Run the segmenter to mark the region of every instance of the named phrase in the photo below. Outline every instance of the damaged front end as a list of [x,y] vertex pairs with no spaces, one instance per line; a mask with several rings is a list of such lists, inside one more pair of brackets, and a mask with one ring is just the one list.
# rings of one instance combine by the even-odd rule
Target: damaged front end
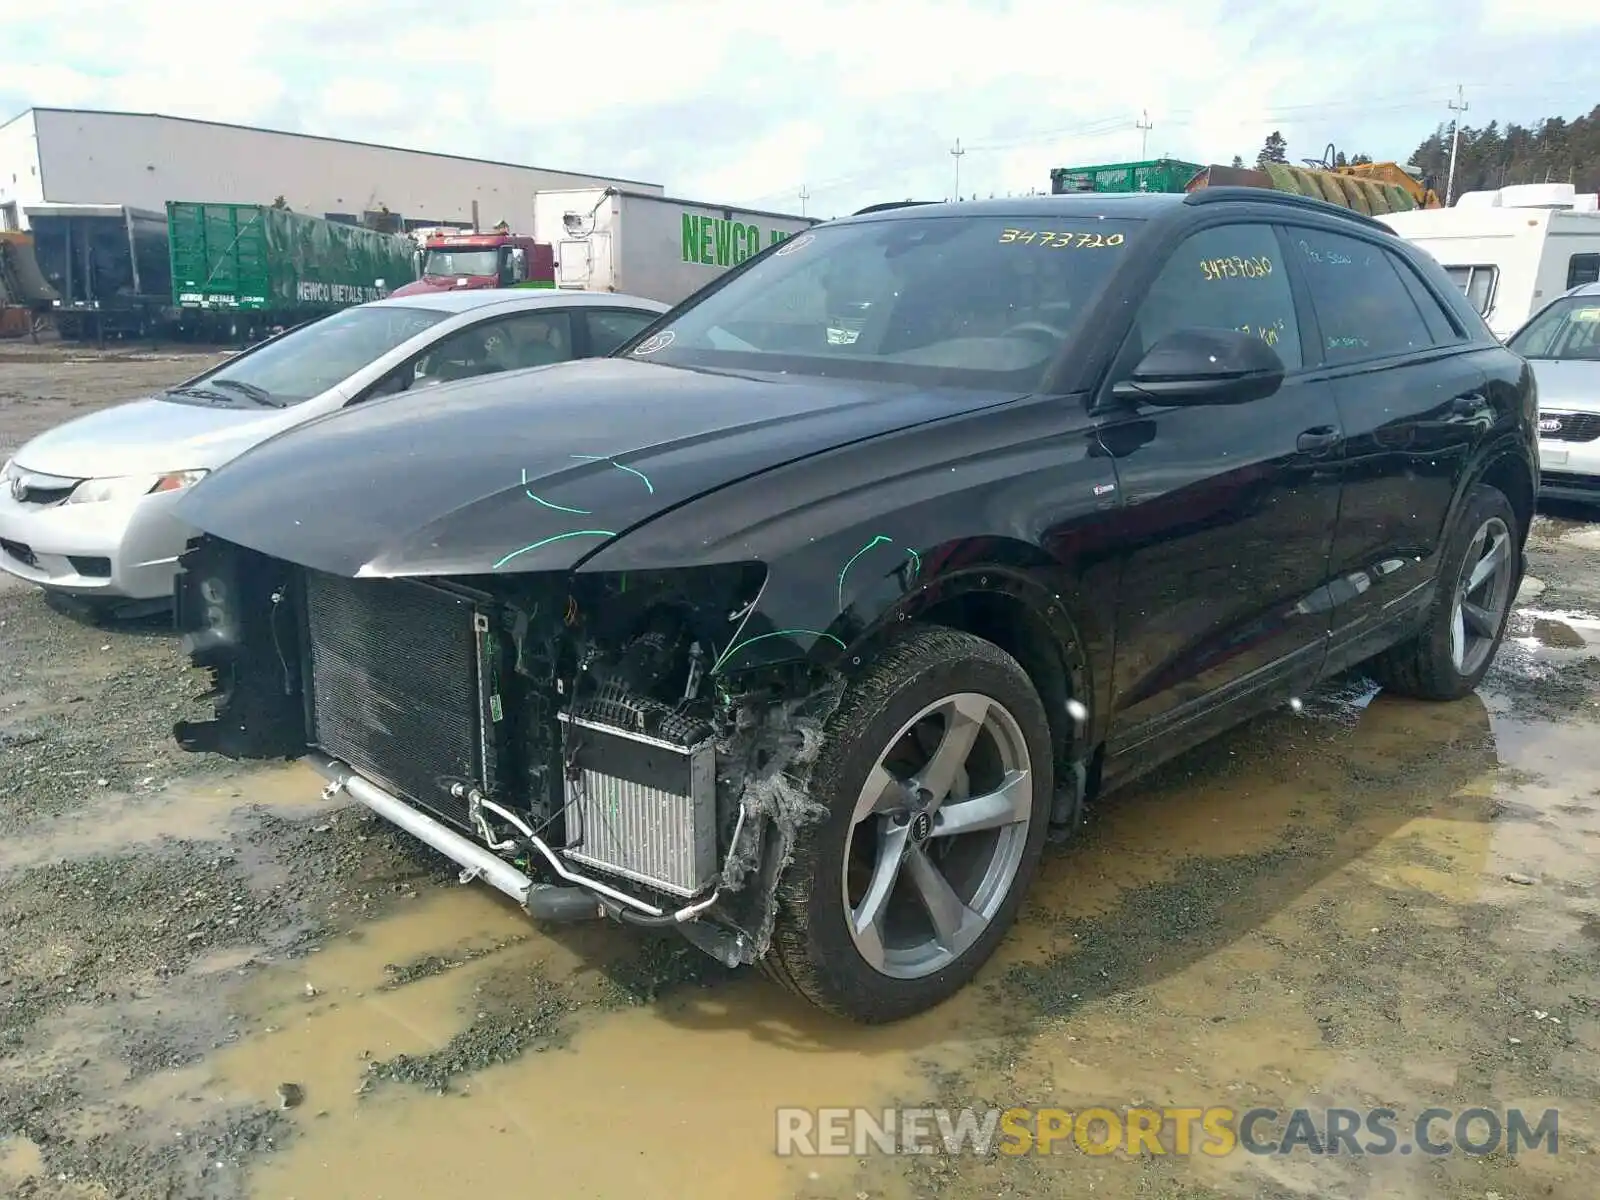
[[238,758],[304,758],[328,780],[329,795],[342,790],[459,864],[463,882],[480,877],[544,920],[609,917],[640,925],[673,927],[728,966],[753,963],[766,953],[775,915],[775,890],[802,827],[827,815],[805,795],[804,775],[846,686],[838,672],[800,659],[732,674],[721,667],[750,629],[767,568],[751,563],[619,574],[550,572],[471,578],[351,578],[303,568],[206,535],[181,558],[175,610],[187,653],[211,674],[215,719],[173,729],[183,747]]

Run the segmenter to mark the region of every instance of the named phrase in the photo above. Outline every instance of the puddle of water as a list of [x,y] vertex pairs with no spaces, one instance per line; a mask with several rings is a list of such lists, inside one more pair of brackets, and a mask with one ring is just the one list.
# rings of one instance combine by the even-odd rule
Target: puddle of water
[[226,840],[247,825],[255,809],[289,817],[306,817],[344,805],[344,799],[321,800],[321,779],[302,763],[256,769],[235,778],[184,780],[149,793],[133,794],[97,789],[87,793],[80,813],[51,823],[40,832],[0,840],[0,871],[32,868],[67,859],[112,853],[169,840],[212,842]]
[[[1465,933],[1465,914],[1477,903],[1519,904],[1505,924],[1489,927],[1490,954],[1526,966],[1525,987],[1551,989],[1538,965],[1546,953],[1600,938],[1592,903],[1600,813],[1600,761],[1588,752],[1593,733],[1577,727],[1496,717],[1478,696],[1442,706],[1379,695],[1356,718],[1353,728],[1321,748],[1297,745],[1296,779],[1277,783],[1270,752],[1258,751],[1225,779],[1207,773],[1187,788],[1141,790],[1107,815],[1103,853],[1130,888],[1156,889],[1206,860],[1332,836],[1332,848],[1305,862],[1282,865],[1231,925],[1192,927],[1168,904],[1121,909],[1097,887],[1085,893],[1064,859],[1044,873],[1028,941],[1054,950],[1060,989],[1082,987],[1065,1020],[1040,1027],[1010,1068],[985,1072],[967,1083],[973,1095],[1080,1110],[1092,1106],[1391,1106],[1412,1114],[1438,1103],[1562,1108],[1562,1130],[1589,1137],[1600,1125],[1596,1107],[1507,1063],[1487,1086],[1479,1062],[1506,1047],[1509,1026],[1537,1045],[1541,1015],[1506,1009],[1506,979],[1458,978],[1438,952]],[[1438,1172],[1459,1169],[1460,1195],[1586,1196],[1579,1160],[1526,1156],[1499,1178],[1474,1161],[1458,1168],[1395,1155],[1341,1168],[1327,1159],[1196,1158],[1162,1163],[1116,1155],[1091,1161],[1070,1151],[1062,1158],[1012,1165],[1010,1175],[958,1167],[950,1196],[1093,1194],[1130,1197],[1276,1193],[1376,1195],[1425,1200],[1452,1191]],[[1124,924],[1118,962],[1073,947],[1073,934],[1040,930],[1038,916],[1059,913],[1089,921],[1108,912]],[[877,1195],[910,1195],[905,1164],[874,1162],[857,1178]],[[1600,1040],[1578,1031],[1579,1043],[1553,1059],[1581,1078]],[[1193,820],[1194,814],[1245,816],[1238,842]],[[1556,983],[1552,992],[1581,1016],[1583,997]],[[1505,880],[1513,871],[1540,877],[1532,889]],[[1170,929],[1142,929],[1151,916],[1171,918]],[[1092,968],[1111,965],[1105,982]]]
[[0,1184],[19,1185],[25,1181],[43,1175],[45,1170],[43,1159],[38,1146],[26,1137],[7,1137],[0,1134]]
[[1577,529],[1563,534],[1560,539],[1566,544],[1583,548],[1600,549],[1600,527],[1592,526],[1587,528]]
[[[289,1150],[261,1164],[254,1178],[259,1195],[377,1200],[523,1187],[532,1178],[564,1180],[591,1196],[764,1197],[792,1192],[796,1169],[773,1154],[776,1108],[786,1105],[825,1106],[882,1103],[915,1079],[914,1056],[927,1051],[946,1059],[973,1035],[974,997],[903,1025],[873,1030],[834,1022],[754,976],[677,995],[651,1005],[576,1014],[570,1041],[473,1074],[443,1096],[398,1081],[382,1081],[360,1096],[369,1061],[436,1052],[474,1020],[475,985],[540,976],[580,995],[595,958],[545,936],[480,888],[442,893],[293,967],[267,971],[244,1002],[258,1031],[212,1057],[203,1072],[163,1076],[164,1101],[147,1092],[139,1102],[179,1105],[183,1090],[246,1102],[270,1102],[281,1082],[303,1086],[306,1102],[292,1112],[299,1133]],[[385,991],[390,966],[435,954],[456,960],[513,938],[524,939],[449,970]],[[594,931],[622,943],[628,934],[608,927]]]
[[[771,1153],[777,1106],[876,1105],[926,1091],[920,1060],[936,1056],[942,1071],[987,1071],[984,981],[935,1014],[883,1031],[840,1025],[752,977],[634,1009],[580,1011],[569,1042],[473,1073],[448,1097],[388,1081],[359,1096],[370,1060],[437,1052],[474,1022],[475,990],[497,979],[551,979],[569,995],[582,993],[603,939],[627,936],[607,927],[586,947],[545,937],[480,888],[444,893],[294,967],[268,973],[254,991],[252,1035],[211,1057],[207,1079],[183,1082],[235,1100],[269,1100],[280,1082],[305,1087],[295,1143],[256,1170],[259,1195],[373,1198],[515,1187],[532,1174],[578,1182],[590,1196],[676,1195],[757,1197],[787,1194],[812,1173],[849,1188],[837,1160],[789,1164]],[[1115,910],[1132,892],[1166,884],[1198,862],[1282,851],[1290,841],[1316,835],[1349,843],[1275,905],[1244,914],[1240,929],[1199,947],[1162,928],[1123,949],[1157,955],[1111,986],[1101,986],[1063,1023],[1032,1021],[1004,1094],[1077,1108],[1092,1104],[1308,1103],[1327,1091],[1383,1095],[1390,1068],[1326,1040],[1304,960],[1317,958],[1318,912],[1334,912],[1346,936],[1365,937],[1393,917],[1359,882],[1375,872],[1389,885],[1446,892],[1457,901],[1482,884],[1493,832],[1478,810],[1490,804],[1489,710],[1475,697],[1451,706],[1378,698],[1337,715],[1354,729],[1303,729],[1286,779],[1280,745],[1240,743],[1223,771],[1173,775],[1106,807],[1088,847],[1046,859],[1025,922],[984,976],[1055,954],[1069,986],[1077,930]],[[454,959],[518,936],[524,940],[399,988],[382,990],[388,966],[431,953]],[[1354,785],[1369,792],[1366,816],[1352,827],[1340,801]],[[1305,1163],[1274,1168],[1286,1180],[1311,1183]],[[1224,1179],[1246,1167],[1203,1165],[1196,1176]],[[1112,1173],[1130,1188],[1143,1168],[1132,1162]],[[1419,785],[1405,773],[1422,759],[1433,763]],[[1444,1057],[1421,1068],[1436,1077],[1451,1069]],[[1418,865],[1418,843],[1444,865]],[[1379,782],[1351,785],[1351,766]],[[1085,974],[1085,994],[1101,983]]]
[[1600,882],[1600,859],[1595,855],[1600,834],[1600,757],[1594,753],[1595,731],[1580,725],[1557,725],[1502,718],[1496,720],[1496,734],[1502,760],[1523,773],[1495,790],[1495,797],[1513,808],[1513,819],[1495,822],[1494,856],[1487,869],[1490,873],[1513,874],[1590,889]]

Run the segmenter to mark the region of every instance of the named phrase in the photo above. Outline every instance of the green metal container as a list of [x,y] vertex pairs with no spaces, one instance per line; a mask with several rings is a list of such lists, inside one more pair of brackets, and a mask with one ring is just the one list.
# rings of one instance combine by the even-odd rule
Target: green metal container
[[1201,168],[1200,164],[1165,158],[1135,162],[1056,168],[1051,171],[1052,194],[1062,194],[1084,192],[1121,193],[1132,192],[1181,193],[1188,182]]
[[174,304],[181,310],[248,311],[301,320],[386,296],[390,291],[417,278],[416,246],[412,239],[263,205],[218,204],[168,201],[167,212]]

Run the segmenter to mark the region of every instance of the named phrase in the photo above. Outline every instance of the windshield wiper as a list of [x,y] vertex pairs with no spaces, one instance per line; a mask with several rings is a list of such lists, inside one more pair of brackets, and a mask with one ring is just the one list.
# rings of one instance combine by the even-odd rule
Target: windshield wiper
[[268,391],[256,385],[230,379],[216,379],[210,382],[214,388],[232,388],[264,406],[279,408],[286,407],[284,402],[276,398]]
[[167,389],[166,395],[192,396],[197,398],[228,403],[233,402],[233,397],[229,394],[198,386],[177,386]]

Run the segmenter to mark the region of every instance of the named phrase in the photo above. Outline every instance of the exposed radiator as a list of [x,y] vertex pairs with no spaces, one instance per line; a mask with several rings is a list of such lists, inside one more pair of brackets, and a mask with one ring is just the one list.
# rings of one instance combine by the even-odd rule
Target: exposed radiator
[[473,604],[421,584],[394,580],[354,580],[308,571],[306,575],[307,620],[309,629],[313,743],[373,779],[457,825],[468,827],[466,802],[449,794],[452,783],[477,784],[483,776]]
[[689,746],[561,712],[570,767],[565,775],[566,855],[573,860],[678,896],[692,896],[710,883],[718,868],[714,746],[708,740]]

